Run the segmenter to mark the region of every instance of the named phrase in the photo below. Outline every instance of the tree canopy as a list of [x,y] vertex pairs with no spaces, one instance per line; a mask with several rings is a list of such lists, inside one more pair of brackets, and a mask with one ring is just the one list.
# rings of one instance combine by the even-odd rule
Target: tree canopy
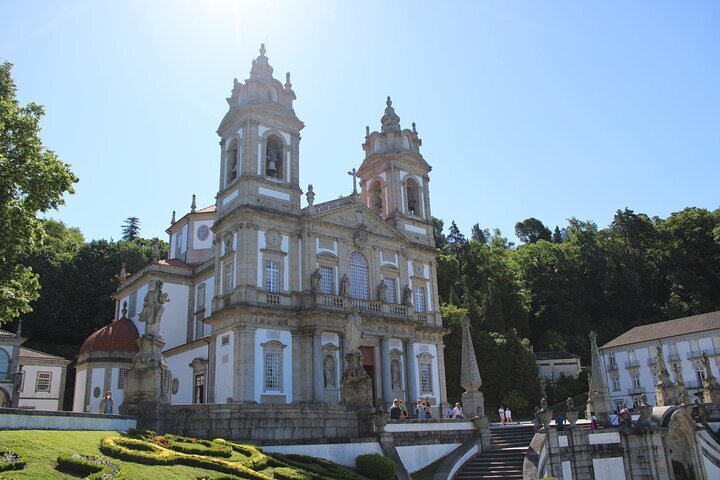
[[122,227],[122,240],[128,241],[132,241],[139,238],[140,226],[140,221],[138,217],[133,216],[126,219]]
[[5,62],[0,65],[0,325],[30,311],[32,302],[38,298],[40,287],[37,274],[27,265],[22,265],[19,261],[23,254],[42,242],[44,237],[43,223],[37,218],[38,213],[43,213],[56,208],[64,203],[63,197],[64,193],[73,193],[73,184],[78,181],[70,170],[70,166],[60,161],[54,152],[45,148],[40,138],[40,119],[44,113],[43,108],[34,102],[22,107],[16,99],[16,87],[11,76],[11,63]]

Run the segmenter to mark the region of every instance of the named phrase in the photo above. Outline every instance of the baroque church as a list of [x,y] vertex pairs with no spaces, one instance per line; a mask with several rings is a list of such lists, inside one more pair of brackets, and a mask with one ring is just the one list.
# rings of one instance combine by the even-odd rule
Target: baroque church
[[138,338],[147,326],[139,320],[145,296],[160,280],[168,298],[159,331],[165,342],[163,353],[171,374],[171,404],[277,403],[341,403],[340,382],[348,346],[346,323],[360,314],[362,364],[370,379],[375,406],[385,408],[396,398],[413,403],[419,398],[427,399],[438,416],[446,399],[442,323],[439,309],[428,175],[431,168],[420,153],[421,141],[414,126],[404,130],[388,96],[379,131],[366,130],[363,146],[364,158],[358,168],[349,165],[355,188],[348,196],[317,203],[311,184],[304,195],[299,183],[301,122],[292,107],[296,96],[287,73],[284,84],[275,78],[263,45],[245,82],[234,81],[227,113],[220,123],[219,182],[215,205],[197,209],[194,195],[190,211],[178,218],[173,211],[167,260],[154,253],[152,263],[128,277],[121,271],[113,322],[90,335],[82,345],[77,366],[73,411],[97,412],[104,393],[111,390],[117,406],[123,402],[125,375],[138,351]]

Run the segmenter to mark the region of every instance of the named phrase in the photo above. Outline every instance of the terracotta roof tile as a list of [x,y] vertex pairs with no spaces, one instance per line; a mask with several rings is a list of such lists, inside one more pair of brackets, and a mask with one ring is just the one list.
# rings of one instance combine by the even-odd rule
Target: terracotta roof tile
[[631,344],[648,342],[659,339],[712,330],[720,329],[720,311],[717,311],[684,318],[635,327],[600,347],[601,348],[611,348]]
[[139,337],[138,331],[135,325],[131,320],[125,318],[116,321],[96,331],[87,338],[83,343],[80,349],[80,354],[93,351],[119,351],[138,352],[138,348],[137,341]]

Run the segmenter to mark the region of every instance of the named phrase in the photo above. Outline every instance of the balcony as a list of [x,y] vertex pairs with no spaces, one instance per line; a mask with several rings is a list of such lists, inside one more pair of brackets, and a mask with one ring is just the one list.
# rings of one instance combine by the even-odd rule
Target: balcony
[[687,353],[687,360],[694,360],[702,358],[703,351],[708,357],[719,355],[715,347],[708,347],[710,348],[696,350],[692,350]]
[[628,388],[627,393],[628,391],[628,395],[639,395],[643,393],[644,393],[644,389],[642,387],[638,386],[639,387],[632,387]]
[[677,353],[669,353],[667,356],[666,360],[670,362],[680,361],[680,355]]
[[639,368],[640,364],[641,363],[637,360],[631,360],[625,362],[625,368],[628,369],[635,368]]
[[684,382],[686,389],[703,389],[704,387],[703,383],[700,381],[696,379]]
[[614,362],[608,362],[606,366],[606,368],[608,372],[617,371],[618,369],[618,367],[616,363]]

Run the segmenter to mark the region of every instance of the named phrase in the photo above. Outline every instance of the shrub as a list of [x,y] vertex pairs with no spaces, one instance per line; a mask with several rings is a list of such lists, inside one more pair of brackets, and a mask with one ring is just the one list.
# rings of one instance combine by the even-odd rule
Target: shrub
[[371,478],[379,480],[394,480],[395,476],[395,463],[390,459],[382,455],[376,454],[364,454],[366,455],[361,455],[356,458],[356,463],[361,473]]
[[24,468],[26,463],[21,457],[13,452],[9,451],[0,451],[0,472],[14,470],[20,470]]
[[290,467],[278,467],[273,470],[274,478],[277,480],[314,480],[312,475],[304,472],[302,472]]
[[67,473],[83,475],[85,480],[109,480],[118,479],[122,476],[119,467],[104,457],[88,456],[74,454],[72,455],[62,455],[57,458],[58,470]]

